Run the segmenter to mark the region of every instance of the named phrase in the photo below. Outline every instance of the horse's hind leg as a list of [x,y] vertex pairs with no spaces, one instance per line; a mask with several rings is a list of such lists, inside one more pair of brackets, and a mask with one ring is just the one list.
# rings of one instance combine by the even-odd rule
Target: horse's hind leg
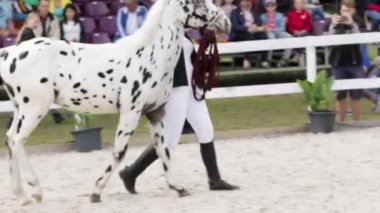
[[123,113],[120,114],[119,125],[118,123],[117,131],[115,137],[115,141],[113,155],[113,162],[107,166],[105,172],[96,182],[95,187],[96,185],[95,191],[91,195],[90,199],[92,203],[96,203],[101,201],[101,193],[107,184],[114,171],[115,171],[120,163],[124,159],[127,149],[129,140],[138,124],[139,119],[141,114],[133,112],[127,115]]
[[156,149],[158,155],[162,161],[163,167],[165,172],[167,183],[170,189],[177,191],[180,197],[183,197],[189,195],[189,192],[182,187],[178,186],[175,182],[172,175],[171,161],[170,156],[170,152],[167,146],[167,138],[164,126],[163,117],[165,114],[165,108],[163,104],[162,106],[155,110],[146,114],[147,117],[150,123],[150,129],[155,141]]
[[31,201],[25,194],[24,188],[23,188],[21,180],[20,167],[19,162],[14,153],[15,147],[14,137],[16,132],[18,116],[18,108],[16,107],[15,111],[14,111],[12,123],[9,129],[6,134],[7,137],[5,143],[8,150],[9,167],[10,175],[12,190],[13,194],[20,200],[21,205],[26,205],[30,203],[31,203]]
[[[26,179],[26,184],[32,187],[32,198],[39,202],[42,200],[42,192],[39,181],[27,156],[24,148],[24,144],[29,136],[39,123],[41,119],[45,116],[49,109],[51,102],[48,102],[45,98],[45,103],[41,100],[30,100],[30,103],[20,105],[16,121],[14,122],[16,126],[12,130],[13,124],[10,130],[13,134],[12,141],[14,144],[12,151],[13,151],[13,155],[19,166],[20,172],[21,170],[24,172]],[[21,180],[23,179],[21,175]]]

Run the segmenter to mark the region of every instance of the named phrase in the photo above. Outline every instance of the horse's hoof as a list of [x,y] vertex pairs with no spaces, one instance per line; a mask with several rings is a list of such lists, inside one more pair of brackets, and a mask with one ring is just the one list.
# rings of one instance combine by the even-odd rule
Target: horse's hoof
[[41,194],[35,193],[31,195],[34,200],[38,203],[41,203],[43,199],[43,195]]
[[100,195],[100,194],[93,193],[93,195],[92,193],[90,197],[91,203],[100,203],[101,202]]
[[178,190],[179,196],[179,197],[183,198],[182,197],[190,196],[191,194],[185,189],[180,189],[182,190]]

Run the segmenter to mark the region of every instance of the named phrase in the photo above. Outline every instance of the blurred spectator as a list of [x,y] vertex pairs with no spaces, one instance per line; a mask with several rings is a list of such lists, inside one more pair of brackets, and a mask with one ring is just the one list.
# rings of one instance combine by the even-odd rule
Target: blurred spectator
[[125,0],[125,6],[119,9],[117,16],[117,27],[116,38],[121,38],[132,34],[136,32],[141,26],[145,20],[147,15],[148,10],[143,6],[139,6],[138,4],[138,0]]
[[[236,41],[240,41],[259,40],[268,39],[267,34],[266,36],[265,29],[259,15],[255,13],[251,6],[252,6],[251,0],[240,0],[238,8],[234,9],[231,13],[231,19],[232,27],[231,36],[231,40]],[[268,57],[268,53],[269,52],[265,51],[261,53],[261,66],[265,68],[269,68]],[[249,58],[249,54],[246,54],[243,63],[243,67],[247,70],[251,66]]]
[[64,12],[63,12],[66,5],[71,4],[71,0],[50,0],[50,3],[49,12],[53,14],[57,17],[62,17],[64,16]]
[[[364,71],[362,65],[362,56],[360,46],[359,44],[353,44],[351,45],[344,45],[332,47],[329,59],[329,62],[332,67],[332,73],[336,79],[347,79],[364,78]],[[355,2],[352,0],[343,0],[341,3],[340,15],[332,15],[332,23],[329,30],[330,34],[336,34],[359,33],[360,20],[355,15]],[[337,91],[337,108],[338,113],[337,118],[337,122],[345,122],[346,103],[345,101],[348,91],[350,93],[353,118],[356,121],[360,119],[360,100],[363,94],[363,90],[351,90],[347,91]]]
[[50,8],[49,0],[40,0],[38,4],[37,10],[40,18],[41,23],[37,30],[36,31],[36,36],[39,37],[47,37],[56,39],[60,39],[60,32],[58,18],[56,18],[53,14],[49,12],[49,6]]
[[[292,36],[288,33],[287,33],[285,29],[286,21],[284,15],[278,12],[276,12],[277,5],[276,4],[276,0],[266,0],[265,3],[265,7],[267,11],[267,13],[261,15],[261,19],[264,25],[269,39],[287,38],[291,38]],[[291,49],[285,49],[284,52],[282,59],[278,64],[279,67],[286,66],[288,63],[291,53]],[[272,52],[271,50],[269,58],[271,58]]]
[[306,10],[305,9],[305,4],[303,0],[294,0],[294,10],[292,10],[288,13],[287,18],[287,31],[296,37],[303,36],[310,34],[312,29],[312,21],[311,14]]
[[277,11],[283,14],[288,14],[289,12],[292,8],[292,0],[278,0],[277,3]]
[[371,31],[379,31],[380,23],[380,3],[376,0],[368,0],[367,9],[367,16],[371,21]]
[[319,2],[319,0],[307,0],[306,5],[306,9],[310,10],[312,15],[312,20],[317,21],[317,20],[321,20],[325,19],[325,11],[324,13],[323,7]]
[[16,38],[16,44],[18,44],[24,41],[32,39],[36,37],[34,30],[36,30],[40,24],[40,20],[38,14],[33,12],[31,13],[29,13],[25,21]]
[[237,8],[236,5],[232,4],[234,3],[234,0],[223,0],[222,3],[221,8],[224,12],[226,15],[226,16],[230,18],[232,10],[236,9]]
[[[373,88],[375,89],[364,90],[364,93],[365,97],[372,101],[374,103],[374,107],[372,108],[372,112],[380,112],[380,98],[379,94],[380,92],[380,88]],[[368,68],[368,73],[367,78],[376,78],[380,77],[380,56],[378,56],[373,60],[373,64]]]
[[0,0],[0,36],[2,37],[6,37],[12,35],[17,35],[17,30],[14,25],[14,23],[12,19],[12,2],[8,0]]
[[33,10],[32,6],[28,4],[23,0],[14,0],[12,5],[13,11],[13,19],[16,21],[24,21],[29,13],[33,11]]
[[64,10],[64,15],[63,19],[60,23],[60,25],[61,39],[73,42],[84,42],[85,38],[85,34],[83,26],[79,20],[79,16],[75,6],[72,4],[67,4]]

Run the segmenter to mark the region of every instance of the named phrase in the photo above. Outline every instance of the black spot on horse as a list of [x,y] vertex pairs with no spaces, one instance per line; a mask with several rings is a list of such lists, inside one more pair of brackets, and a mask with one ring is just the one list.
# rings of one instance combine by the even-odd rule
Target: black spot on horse
[[69,41],[65,39],[64,41],[66,44],[70,44],[70,42]]
[[156,81],[152,84],[151,88],[152,88],[156,87],[157,83],[157,81]]
[[43,40],[39,40],[34,43],[35,44],[39,44],[43,42]]
[[128,148],[128,144],[126,144],[122,151],[121,150],[118,154],[117,161],[121,161],[123,159]]
[[81,62],[82,58],[78,58],[78,64]]
[[103,82],[102,87],[106,87],[106,84],[104,83]]
[[29,52],[27,51],[22,52],[19,56],[19,60],[21,60],[25,59],[28,55]]
[[16,69],[16,63],[17,59],[15,57],[12,61],[11,65],[10,66],[10,73],[13,73]]
[[8,60],[7,59],[9,55],[10,54],[6,51],[4,56],[4,60]]
[[64,56],[67,56],[68,53],[65,51],[60,51],[60,54]]
[[95,105],[94,108],[98,108],[100,106]]
[[120,82],[125,84],[126,82],[127,84],[127,80],[126,76],[123,76],[123,77]]
[[43,43],[48,46],[51,45],[51,44],[52,43],[48,42]]
[[164,162],[163,165],[163,167],[165,172],[169,171],[168,170],[167,166]]
[[167,147],[165,147],[165,153],[168,159],[170,159],[170,155],[169,151]]
[[72,78],[71,74],[68,75],[69,80],[73,79]]
[[109,100],[109,103],[112,104],[113,104],[113,101]]
[[162,145],[164,142],[164,136],[162,134],[160,138]]
[[73,56],[76,56],[75,51],[73,49],[71,53]]
[[49,80],[46,78],[41,78],[40,81],[41,83],[45,83]]
[[165,72],[162,77],[161,80],[162,82],[165,78],[166,77],[167,77],[169,73],[167,72]]
[[106,97],[106,95],[105,95],[102,96],[104,100]]
[[114,62],[114,59],[111,59],[107,62],[111,63]]
[[135,96],[133,96],[132,100],[132,104],[135,103],[138,98],[141,94],[141,89],[140,92],[139,90]]
[[56,100],[57,96],[58,98],[59,92],[58,90],[54,90],[54,94]]
[[64,77],[64,74],[60,73],[60,75],[59,73],[60,77]]
[[24,97],[23,100],[24,103],[28,103],[29,102],[29,98],[28,97]]
[[74,84],[73,87],[75,89],[79,87],[80,87],[81,83],[79,82],[78,82]]
[[79,90],[84,94],[88,93],[87,92],[87,90],[83,89]]
[[99,182],[104,178],[102,177],[98,178],[98,180],[96,182],[96,186],[98,183]]
[[107,74],[111,74],[114,70],[112,69],[110,69],[106,71]]
[[23,120],[19,119],[17,127],[17,133],[19,133],[22,126],[22,121]]
[[93,98],[96,98],[97,96],[98,95],[93,95]]
[[79,106],[80,104],[80,102],[74,101],[73,104]]
[[134,95],[138,89],[139,89],[140,85],[138,81],[134,81],[132,90],[131,93],[133,97]]
[[133,105],[130,110],[131,110],[131,111],[135,109],[135,106]]
[[113,78],[110,78],[109,81],[112,82],[113,80]]
[[148,79],[152,77],[151,73],[147,71],[147,68],[144,68],[143,75],[143,79],[142,83],[144,84]]
[[110,165],[106,168],[105,172],[107,173],[111,171],[112,170],[112,166]]
[[126,63],[126,68],[128,68],[129,67],[131,62],[131,58],[129,58],[127,64]]
[[21,91],[21,87],[19,86],[16,87],[18,93],[22,92]]
[[100,78],[105,78],[105,74],[101,72],[99,72],[98,75]]

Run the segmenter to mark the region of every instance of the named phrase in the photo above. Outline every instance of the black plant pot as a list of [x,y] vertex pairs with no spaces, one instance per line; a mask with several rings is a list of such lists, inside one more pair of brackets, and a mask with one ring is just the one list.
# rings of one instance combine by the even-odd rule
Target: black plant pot
[[79,152],[88,152],[94,150],[100,150],[101,148],[101,127],[94,127],[92,128],[88,128],[77,130],[71,132],[74,137],[74,139],[75,149]]
[[335,121],[335,117],[336,113],[333,111],[327,111],[321,112],[309,111],[310,125],[309,130],[313,133],[329,133],[333,131],[334,129]]

